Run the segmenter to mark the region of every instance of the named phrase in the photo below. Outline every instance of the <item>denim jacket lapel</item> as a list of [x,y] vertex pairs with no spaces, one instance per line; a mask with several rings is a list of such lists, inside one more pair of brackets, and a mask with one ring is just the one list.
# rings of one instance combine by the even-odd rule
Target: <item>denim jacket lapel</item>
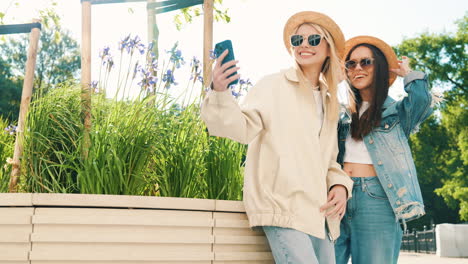
[[396,111],[396,107],[395,109],[396,104],[394,103],[398,102],[389,96],[388,95],[383,105],[382,110],[382,118],[386,117],[387,116],[395,113]]

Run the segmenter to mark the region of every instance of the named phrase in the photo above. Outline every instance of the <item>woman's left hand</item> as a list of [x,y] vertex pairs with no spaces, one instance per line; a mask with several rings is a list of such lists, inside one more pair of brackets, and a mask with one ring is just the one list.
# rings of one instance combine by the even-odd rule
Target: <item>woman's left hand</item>
[[408,57],[404,56],[402,56],[402,60],[400,60],[398,61],[399,65],[399,68],[397,69],[390,69],[390,71],[396,74],[401,77],[405,77],[406,75],[412,71],[409,66],[409,62],[410,60]]
[[331,208],[334,207],[334,208],[326,213],[325,216],[337,217],[341,220],[343,218],[346,211],[347,195],[347,189],[342,185],[336,185],[331,188],[331,189],[328,194],[327,203],[321,207],[320,206],[320,211],[322,212],[326,211]]

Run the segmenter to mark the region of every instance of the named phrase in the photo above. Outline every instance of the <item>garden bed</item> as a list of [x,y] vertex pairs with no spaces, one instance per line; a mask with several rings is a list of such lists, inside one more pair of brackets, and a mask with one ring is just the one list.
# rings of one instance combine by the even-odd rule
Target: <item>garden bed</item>
[[200,199],[110,195],[48,194],[36,193],[32,194],[0,194],[0,263],[37,263],[62,263],[77,264],[118,263],[122,264],[139,263],[169,263],[173,264],[204,263],[236,263],[240,264],[261,263],[274,263],[264,234],[250,229],[242,202]]

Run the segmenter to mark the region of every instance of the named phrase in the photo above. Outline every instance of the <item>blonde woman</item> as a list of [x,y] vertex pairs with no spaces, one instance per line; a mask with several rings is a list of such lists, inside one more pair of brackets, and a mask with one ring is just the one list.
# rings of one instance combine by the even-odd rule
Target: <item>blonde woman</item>
[[[263,78],[250,90],[242,104],[238,105],[227,88],[228,84],[240,76],[227,77],[239,69],[234,61],[220,65],[227,52],[222,54],[214,67],[212,89],[204,101],[201,114],[211,135],[229,138],[245,144],[249,144],[245,172],[243,200],[251,227],[262,227],[266,234],[276,263],[335,263],[334,247],[332,241],[339,237],[339,222],[345,212],[347,199],[351,196],[352,182],[336,161],[338,150],[336,141],[338,116],[337,85],[341,73],[340,62],[344,48],[344,37],[340,29],[330,17],[317,12],[305,11],[293,15],[287,22],[283,30],[284,43],[287,50],[294,59],[294,66]],[[259,44],[258,51],[263,48]]]

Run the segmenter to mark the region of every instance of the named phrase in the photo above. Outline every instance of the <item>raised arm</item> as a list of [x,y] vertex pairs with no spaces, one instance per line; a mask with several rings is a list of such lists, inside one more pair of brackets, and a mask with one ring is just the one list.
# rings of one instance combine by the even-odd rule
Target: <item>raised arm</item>
[[212,89],[207,95],[203,103],[201,111],[201,116],[208,128],[210,135],[218,136],[232,139],[241,143],[246,144],[250,143],[263,128],[262,116],[261,112],[262,106],[262,99],[259,93],[261,82],[252,88],[247,95],[243,103],[239,105],[232,95],[230,90],[227,87],[228,84],[240,76],[227,77],[239,69],[239,67],[228,68],[237,64],[237,61],[231,61],[222,65],[220,63],[227,54],[227,50],[218,58],[213,71],[213,80]]
[[432,114],[433,110],[431,104],[433,100],[428,88],[427,76],[423,72],[411,71],[409,67],[409,59],[403,55],[399,69],[390,69],[395,73],[401,77],[404,77],[404,89],[407,94],[405,98],[398,102],[397,108],[401,124],[406,136],[409,136],[412,131],[421,123]]

